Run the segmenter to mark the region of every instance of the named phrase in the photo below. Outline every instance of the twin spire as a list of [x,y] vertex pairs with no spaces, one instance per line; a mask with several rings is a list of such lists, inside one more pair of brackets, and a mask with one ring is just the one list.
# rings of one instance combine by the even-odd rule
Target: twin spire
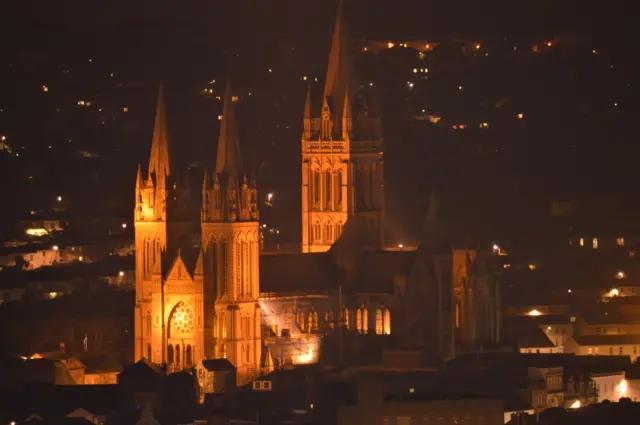
[[149,179],[154,173],[157,180],[168,177],[171,172],[170,165],[169,144],[169,140],[166,109],[163,84],[161,83],[159,87],[152,143],[148,173]]

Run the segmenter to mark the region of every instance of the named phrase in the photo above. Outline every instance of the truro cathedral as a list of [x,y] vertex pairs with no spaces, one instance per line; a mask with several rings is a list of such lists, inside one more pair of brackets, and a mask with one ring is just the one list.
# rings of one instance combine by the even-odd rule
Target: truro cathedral
[[[500,330],[497,274],[491,270],[492,254],[489,249],[453,249],[449,244],[439,216],[436,197],[432,195],[419,248],[412,250],[386,250],[383,243],[384,216],[383,141],[379,110],[375,95],[359,84],[350,57],[345,19],[339,6],[323,94],[316,104],[313,93],[307,92],[302,140],[302,253],[261,253],[257,188],[244,169],[229,83],[226,88],[215,169],[204,171],[202,187],[194,191],[184,187],[172,166],[163,92],[159,93],[149,165],[145,175],[139,166],[135,194],[136,303],[135,308],[135,358],[165,365],[171,371],[203,367],[204,359],[226,358],[238,369],[238,382],[247,382],[266,368],[321,361],[332,364],[376,364],[385,350],[402,350],[419,353],[423,362],[432,363],[453,357],[458,352],[498,343]],[[191,213],[198,202],[199,218]]]

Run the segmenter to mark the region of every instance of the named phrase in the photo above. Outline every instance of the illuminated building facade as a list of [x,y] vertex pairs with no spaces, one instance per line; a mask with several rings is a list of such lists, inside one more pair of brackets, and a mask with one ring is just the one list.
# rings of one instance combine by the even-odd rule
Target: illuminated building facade
[[256,189],[243,172],[241,155],[230,90],[227,86],[215,171],[211,173],[205,171],[200,222],[190,205],[190,193],[172,171],[163,90],[159,94],[148,175],[144,180],[140,167],[137,174],[135,217],[136,271],[135,360],[146,358],[157,364],[167,364],[168,370],[181,370],[202,365],[202,359],[228,358],[238,370],[239,381],[244,381],[257,371],[261,356],[258,257],[258,217]]
[[384,202],[383,163],[383,144],[380,119],[374,95],[358,85],[350,55],[347,28],[342,8],[340,4],[335,27],[320,111],[314,111],[311,90],[308,91],[305,106],[302,142],[302,252],[327,252],[335,242],[345,238],[363,247],[378,249],[382,248],[382,237]]

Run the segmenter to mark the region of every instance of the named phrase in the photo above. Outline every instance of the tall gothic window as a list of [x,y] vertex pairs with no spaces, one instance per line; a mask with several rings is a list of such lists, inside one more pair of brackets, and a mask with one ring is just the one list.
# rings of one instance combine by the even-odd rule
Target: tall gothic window
[[254,247],[255,242],[249,242],[247,245],[247,270],[248,288],[247,293],[250,297],[254,297],[255,295],[253,292],[253,274],[254,270],[253,265],[255,260]]
[[152,243],[150,239],[146,239],[144,243],[144,273],[147,278],[150,276],[151,272],[152,264],[151,266],[152,260]]
[[147,336],[149,336],[150,338],[152,331],[152,321],[150,312],[147,312],[146,320]]
[[320,195],[321,181],[320,174],[319,170],[313,170],[312,173],[312,191],[311,189],[313,204],[315,205],[320,203]]
[[371,198],[371,189],[370,182],[371,170],[368,164],[364,164],[363,169],[363,174],[362,178],[364,190],[364,194],[363,197],[364,205],[368,207],[372,205],[370,204]]
[[192,353],[192,349],[191,345],[187,345],[186,352],[186,365],[189,366],[193,364]]
[[174,362],[174,350],[172,345],[168,345],[167,350],[167,361],[170,365],[171,364]]
[[181,349],[180,345],[176,345],[175,350],[175,356],[176,364],[178,364],[178,366],[181,362]]
[[222,294],[225,295],[228,293],[228,283],[229,278],[228,261],[228,255],[227,242],[223,240],[220,244],[220,258],[222,265]]
[[319,319],[318,312],[314,312],[313,316],[314,322],[314,329],[319,329]]
[[349,320],[349,312],[347,308],[345,306],[344,311],[344,316],[342,320],[343,320],[344,326],[348,330],[350,325]]
[[377,309],[376,310],[376,334],[379,335],[383,334],[383,314],[382,310],[379,308]]
[[341,237],[343,229],[343,225],[340,221],[336,226],[335,233],[335,240],[337,240]]
[[304,312],[300,311],[298,312],[297,323],[298,327],[300,331],[304,332],[305,330],[305,316]]
[[333,238],[332,229],[333,231],[332,224],[330,223],[326,223],[325,228],[325,239],[327,243],[331,243],[333,241],[332,236]]
[[325,185],[324,190],[325,204],[330,210],[331,208],[332,192],[332,174],[331,170],[327,170],[324,174],[324,183]]
[[334,175],[334,194],[335,192],[334,198],[334,202],[336,206],[337,206],[341,205],[342,201],[342,170],[338,170]]
[[308,330],[310,333],[313,328],[313,324],[314,322],[313,317],[313,312],[310,312],[308,318]]
[[236,260],[235,264],[236,270],[236,291],[237,295],[243,295],[243,281],[242,258],[242,242],[237,240],[236,247]]
[[313,225],[314,232],[314,236],[313,234],[314,241],[319,242],[321,242],[322,238],[322,228],[319,222]]
[[243,272],[243,282],[244,288],[243,293],[248,296],[250,292],[249,283],[250,270],[249,265],[249,243],[245,241],[242,245],[243,254],[242,252]]
[[377,168],[375,163],[372,163],[370,167],[369,174],[370,179],[369,184],[370,190],[369,188],[370,200],[370,206],[376,207],[378,202],[378,197],[377,174]]
[[387,308],[384,313],[384,334],[389,335],[391,334],[391,317],[390,310]]

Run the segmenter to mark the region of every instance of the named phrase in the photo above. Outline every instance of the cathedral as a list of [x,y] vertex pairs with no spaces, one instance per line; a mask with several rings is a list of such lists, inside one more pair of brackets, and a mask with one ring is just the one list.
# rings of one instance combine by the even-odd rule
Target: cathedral
[[[419,247],[412,250],[384,249],[384,144],[376,94],[358,82],[349,48],[346,20],[339,5],[324,88],[320,100],[308,89],[305,105],[301,148],[302,180],[302,250],[295,253],[262,253],[256,184],[244,170],[230,86],[226,87],[215,168],[204,170],[202,187],[196,191],[187,189],[172,164],[163,90],[159,91],[149,165],[145,173],[138,167],[135,194],[135,249],[136,255],[135,358],[166,365],[169,372],[202,367],[204,359],[227,358],[237,369],[239,383],[249,382],[269,367],[321,362],[332,364],[374,364],[385,349],[400,349],[421,352],[426,362],[438,362],[459,352],[498,343],[500,334],[498,277],[491,267],[490,249],[454,249],[447,240],[436,197],[432,195]],[[192,208],[195,198],[199,198],[198,208]]]

